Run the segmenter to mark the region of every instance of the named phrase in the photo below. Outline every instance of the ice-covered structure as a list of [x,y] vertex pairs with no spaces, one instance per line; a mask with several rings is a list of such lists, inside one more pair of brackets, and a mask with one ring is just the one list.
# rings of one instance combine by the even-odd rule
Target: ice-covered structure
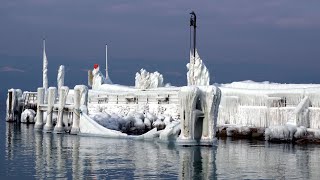
[[34,121],[36,113],[33,109],[26,109],[22,112],[21,117],[21,122],[24,123],[34,123]]
[[96,64],[95,63],[94,68],[92,72],[93,77],[92,82],[92,89],[99,89],[99,87],[103,84],[112,84],[111,80],[109,79],[110,78],[106,79],[101,72],[98,64]]
[[209,72],[207,68],[201,59],[196,49],[195,51],[195,55],[190,52],[190,63],[187,64],[188,71],[187,73],[187,77],[188,85],[189,85],[208,86],[210,83],[210,76]]
[[43,40],[43,88],[48,89],[48,62],[45,49],[45,40]]
[[[201,84],[207,77],[208,73],[201,73],[194,76],[202,80],[199,85],[186,86],[182,87],[163,87],[163,77],[159,72],[150,73],[142,69],[136,76],[136,87],[125,86],[109,84],[99,70],[99,65],[95,64],[92,74],[92,89],[88,90],[86,86],[82,85],[78,85],[71,89],[63,85],[64,75],[64,67],[60,67],[57,80],[59,88],[51,87],[46,90],[44,87],[38,88],[36,101],[36,119],[31,111],[25,110],[23,116],[23,121],[28,121],[30,119],[35,119],[35,129],[47,132],[91,135],[122,138],[147,139],[158,139],[162,141],[173,141],[183,145],[213,145],[215,138],[215,132],[221,93],[217,86]],[[13,111],[13,107],[22,107],[30,101],[25,99],[16,103],[16,99],[24,99],[21,96],[21,90],[11,90],[8,96],[8,105],[7,110],[9,115]],[[205,67],[201,60],[197,67],[201,67],[202,71]],[[47,95],[47,101],[44,100]]]
[[62,64],[59,68],[57,78],[57,84],[59,90],[62,86],[64,86],[65,69],[65,68]]
[[6,107],[6,121],[10,121],[9,122],[13,121],[17,121],[20,119],[22,111],[21,100],[22,102],[22,91],[19,89],[9,89],[7,94]]
[[238,125],[250,127],[259,127],[268,128],[265,133],[266,139],[272,139],[272,137],[278,137],[283,140],[282,136],[276,135],[280,132],[285,133],[284,137],[288,138],[289,141],[294,134],[287,130],[289,125],[294,126],[297,128],[304,127],[311,129],[320,129],[320,123],[319,119],[320,111],[320,84],[282,84],[266,82],[259,83],[251,81],[244,81],[240,82],[235,82],[228,84],[219,84],[222,94],[219,110],[218,125]]
[[156,71],[156,72],[151,73],[145,70],[146,69],[141,69],[140,72],[141,73],[137,72],[135,78],[135,88],[140,89],[146,89],[162,87],[164,86],[163,83],[163,75]]

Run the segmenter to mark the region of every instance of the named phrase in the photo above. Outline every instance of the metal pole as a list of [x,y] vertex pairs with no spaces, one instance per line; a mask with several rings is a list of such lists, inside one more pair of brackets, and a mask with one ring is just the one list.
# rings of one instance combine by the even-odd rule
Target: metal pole
[[109,79],[108,74],[108,57],[107,44],[106,45],[106,79]]

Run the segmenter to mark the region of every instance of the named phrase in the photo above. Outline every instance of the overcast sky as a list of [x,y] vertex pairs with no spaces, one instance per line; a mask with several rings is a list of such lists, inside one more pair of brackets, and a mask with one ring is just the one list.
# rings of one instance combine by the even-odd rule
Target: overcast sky
[[185,66],[189,57],[189,13],[193,10],[197,13],[198,21],[198,47],[200,55],[209,68],[213,81],[220,83],[251,79],[257,81],[269,81],[293,83],[320,83],[320,0],[203,0],[199,1],[191,0],[163,0],[159,1],[145,0],[75,0],[0,0],[0,79],[2,90],[11,87],[25,87],[29,83],[19,84],[19,77],[28,78],[34,88],[41,84],[42,37],[47,39],[47,52],[49,63],[49,75],[53,82],[56,78],[58,65],[65,64],[67,71],[66,81],[73,85],[77,83],[86,83],[87,77],[85,70],[91,68],[94,63],[104,64],[105,44],[109,44],[110,66],[111,77],[116,83],[133,84],[135,72],[142,68],[157,70],[164,74],[165,81],[180,85],[186,84],[186,70]]

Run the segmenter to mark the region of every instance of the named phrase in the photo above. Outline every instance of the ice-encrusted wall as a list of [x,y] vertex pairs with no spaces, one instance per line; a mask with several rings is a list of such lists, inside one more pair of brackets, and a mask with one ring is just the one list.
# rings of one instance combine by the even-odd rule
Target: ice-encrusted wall
[[279,84],[266,82],[260,83],[251,82],[245,81],[247,82],[236,82],[229,84],[222,84],[220,88],[222,92],[221,103],[220,103],[218,119],[218,125],[231,124],[260,127],[266,127],[280,125],[284,125],[288,123],[294,124],[298,126],[304,126],[308,128],[320,128],[320,123],[319,119],[320,115],[320,85],[315,85],[301,84],[297,85],[289,84]]

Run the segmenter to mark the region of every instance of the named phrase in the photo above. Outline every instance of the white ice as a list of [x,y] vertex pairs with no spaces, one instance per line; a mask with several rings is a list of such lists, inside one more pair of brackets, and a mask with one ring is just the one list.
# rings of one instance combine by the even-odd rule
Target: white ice
[[140,72],[141,73],[137,72],[135,78],[135,88],[140,89],[148,89],[152,88],[163,87],[163,75],[156,71],[156,72],[151,73],[145,70],[146,69],[141,69]]
[[109,79],[111,78],[106,79],[100,71],[98,66],[97,68],[93,69],[92,73],[93,75],[92,85],[92,89],[95,90],[99,89],[99,87],[103,84],[112,84],[111,80]]
[[208,70],[204,63],[201,59],[196,49],[195,57],[190,51],[190,63],[187,64],[188,71],[187,73],[187,77],[188,85],[209,86],[207,85],[210,85],[210,75]]
[[33,123],[35,122],[35,118],[36,112],[32,109],[26,109],[22,112],[21,117],[21,122],[24,123]]

